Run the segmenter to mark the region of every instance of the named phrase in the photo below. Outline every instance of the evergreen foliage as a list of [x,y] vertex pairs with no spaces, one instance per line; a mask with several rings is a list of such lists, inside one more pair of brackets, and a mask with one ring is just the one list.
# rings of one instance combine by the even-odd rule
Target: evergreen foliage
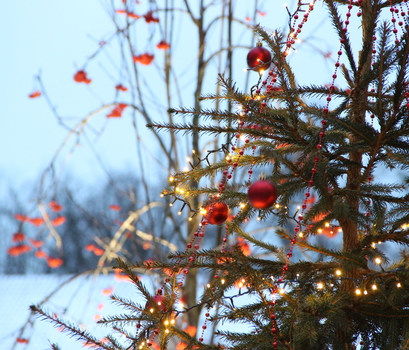
[[[149,349],[152,338],[164,349],[170,349],[171,338],[178,337],[185,345],[185,349],[409,349],[409,308],[408,209],[409,122],[408,59],[409,45],[407,12],[396,36],[394,32],[397,25],[390,21],[391,8],[400,10],[407,1],[362,0],[357,2],[324,0],[346,57],[345,63],[335,67],[342,73],[347,88],[332,86],[299,86],[285,53],[293,37],[277,32],[272,35],[257,27],[256,32],[272,53],[272,69],[276,79],[269,90],[261,80],[249,94],[241,92],[233,82],[220,75],[221,94],[202,97],[207,101],[226,101],[241,108],[237,113],[229,110],[177,108],[170,110],[176,117],[199,117],[199,124],[193,125],[188,121],[171,124],[151,124],[152,128],[213,135],[225,135],[229,142],[201,158],[190,171],[177,174],[163,194],[183,202],[192,215],[200,215],[199,208],[192,208],[191,197],[204,198],[203,207],[215,200],[227,203],[233,216],[225,223],[227,243],[221,243],[222,249],[206,250],[187,246],[186,251],[172,254],[167,261],[141,262],[131,265],[118,261],[119,265],[133,280],[139,292],[149,301],[154,297],[133,275],[133,268],[170,272],[156,295],[164,295],[163,305],[153,311],[132,301],[113,296],[129,313],[100,320],[128,338],[126,345],[110,337],[106,345],[96,341],[89,335],[71,326],[66,329],[102,349]],[[263,210],[254,209],[248,202],[246,192],[249,185],[248,169],[260,172],[277,186],[279,196],[276,206]],[[215,341],[207,345],[207,331],[194,337],[177,327],[177,320],[195,307],[207,313],[205,325],[216,324]],[[183,290],[184,274],[202,270],[209,283],[196,305],[181,307],[176,303]],[[355,11],[362,11],[362,46],[358,53],[354,51],[345,27],[345,14],[349,5]],[[342,230],[342,246],[336,249],[325,245],[316,236],[326,223]],[[245,222],[256,219],[258,214],[260,228],[264,223],[275,224],[268,232],[275,232],[277,239],[265,241],[246,231]],[[240,245],[225,245],[237,235],[250,243],[257,256],[245,254]],[[238,135],[250,140],[233,150]],[[236,177],[226,181],[225,169],[234,169]],[[203,221],[195,236],[199,239],[208,225]],[[211,164],[209,154],[220,154],[219,161]],[[43,317],[53,318],[33,307]],[[193,180],[199,183],[198,189],[190,184]],[[228,323],[234,325],[227,330],[223,326]],[[381,249],[387,241],[389,249]],[[299,209],[293,203],[303,203]]]

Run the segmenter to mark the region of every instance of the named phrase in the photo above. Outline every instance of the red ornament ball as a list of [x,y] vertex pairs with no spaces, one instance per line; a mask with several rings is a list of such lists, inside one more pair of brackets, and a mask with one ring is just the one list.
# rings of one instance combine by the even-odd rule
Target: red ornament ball
[[275,203],[278,196],[276,187],[272,182],[265,180],[258,180],[251,185],[248,190],[248,198],[253,207],[259,209],[267,209]]
[[209,205],[206,209],[207,215],[206,213],[206,218],[210,224],[214,225],[218,225],[221,224],[227,220],[229,213],[229,209],[226,203],[219,201],[221,202],[216,202]]
[[166,311],[165,300],[165,296],[156,294],[158,295],[153,296],[152,299],[147,301],[146,303],[145,310],[147,310],[149,312],[156,312],[160,311],[162,312]]
[[261,71],[265,71],[270,67],[271,63],[271,55],[270,51],[263,47],[261,43],[249,51],[247,57],[247,61],[248,67],[257,71],[260,73]]

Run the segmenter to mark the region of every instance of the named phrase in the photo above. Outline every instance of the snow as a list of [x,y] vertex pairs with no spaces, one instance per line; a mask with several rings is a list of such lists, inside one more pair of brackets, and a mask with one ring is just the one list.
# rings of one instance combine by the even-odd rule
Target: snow
[[[50,343],[56,343],[63,349],[69,349],[73,350],[82,348],[82,343],[59,331],[49,322],[31,317],[29,308],[30,304],[40,304],[47,298],[44,309],[57,314],[64,319],[85,328],[98,338],[107,334],[108,328],[96,324],[95,317],[124,313],[123,309],[112,303],[107,293],[111,289],[115,294],[131,299],[135,302],[145,304],[145,299],[138,292],[134,285],[126,281],[117,282],[112,275],[100,275],[96,277],[92,275],[83,275],[78,277],[63,275],[0,275],[0,307],[1,311],[0,322],[0,350],[45,350],[51,349]],[[28,344],[15,344],[16,338],[24,338],[29,340]],[[144,283],[148,282],[150,278],[145,278]],[[58,288],[62,283],[66,283],[62,287]]]

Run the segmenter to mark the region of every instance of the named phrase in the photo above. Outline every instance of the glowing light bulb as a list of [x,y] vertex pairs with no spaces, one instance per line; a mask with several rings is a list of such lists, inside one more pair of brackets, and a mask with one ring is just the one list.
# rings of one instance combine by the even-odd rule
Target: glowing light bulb
[[324,287],[323,283],[319,282],[318,284],[317,282],[317,289],[323,289]]
[[358,287],[355,291],[356,296],[357,295],[361,295],[362,292],[361,291]]
[[300,232],[298,236],[301,237],[305,236],[304,235],[303,232]]
[[363,293],[365,295],[367,295],[368,293],[365,289]]
[[240,208],[243,209],[246,207],[246,203],[240,203]]
[[336,270],[335,274],[338,276],[341,276],[342,273],[341,270]]
[[222,279],[221,282],[221,284],[225,284],[225,279]]
[[401,288],[402,286],[400,282],[398,282],[397,285],[398,288]]
[[169,182],[173,182],[175,180],[173,176],[171,176],[168,178]]
[[284,294],[285,292],[284,288],[280,288],[282,289],[279,289],[279,294]]
[[377,290],[377,286],[378,285],[374,284],[371,286],[372,290]]
[[378,256],[376,259],[375,257],[375,263],[377,264],[381,264],[381,260]]

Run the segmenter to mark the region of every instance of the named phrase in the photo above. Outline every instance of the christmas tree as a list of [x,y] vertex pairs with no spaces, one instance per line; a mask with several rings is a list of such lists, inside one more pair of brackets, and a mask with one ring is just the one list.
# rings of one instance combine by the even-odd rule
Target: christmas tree
[[[174,349],[203,349],[409,349],[408,237],[409,203],[407,167],[409,152],[408,30],[409,10],[406,0],[323,0],[340,42],[330,85],[299,85],[288,57],[312,15],[316,1],[306,4],[300,2],[294,12],[289,11],[289,31],[270,33],[259,27],[254,28],[261,41],[248,53],[247,64],[259,81],[246,93],[232,81],[220,75],[221,94],[200,97],[206,102],[226,101],[226,109],[173,108],[174,119],[183,117],[188,121],[171,124],[153,123],[148,127],[194,134],[222,135],[226,142],[198,157],[192,164],[191,170],[173,175],[163,194],[181,205],[180,209],[198,224],[185,250],[171,255],[166,261],[125,263],[118,259],[118,265],[131,279],[144,299],[126,300],[117,295],[111,298],[126,309],[127,313],[107,317],[99,322],[111,327],[115,331],[101,340],[33,305],[34,311],[95,348],[102,349]],[[203,285],[196,303],[181,303],[189,275],[202,271]],[[149,291],[132,271],[137,268],[162,272],[163,282],[155,292]],[[354,50],[349,31],[351,16],[360,20],[361,42],[359,50]],[[202,243],[208,232],[220,234],[220,246],[203,250]],[[192,313],[201,314],[197,336],[184,326]],[[268,230],[268,235],[261,239],[247,231],[248,226]],[[321,238],[323,234],[340,239],[340,245],[335,247],[330,240]],[[309,69],[320,69],[312,62],[306,62]],[[210,332],[216,336],[209,341]]]

